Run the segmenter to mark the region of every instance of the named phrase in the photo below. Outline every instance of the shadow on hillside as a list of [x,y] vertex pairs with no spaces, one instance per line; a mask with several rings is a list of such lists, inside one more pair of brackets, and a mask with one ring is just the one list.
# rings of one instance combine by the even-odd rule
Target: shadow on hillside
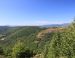
[[27,50],[24,52],[20,52],[17,56],[17,58],[30,58],[36,55],[37,54],[32,52],[34,51]]

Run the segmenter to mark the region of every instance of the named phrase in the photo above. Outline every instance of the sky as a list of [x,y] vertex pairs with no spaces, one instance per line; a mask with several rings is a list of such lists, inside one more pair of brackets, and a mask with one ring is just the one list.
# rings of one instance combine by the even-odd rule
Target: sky
[[72,22],[75,16],[75,0],[0,0],[0,25],[9,25],[13,26],[17,25],[15,26],[19,25],[17,26],[28,25],[39,25],[54,24],[59,24],[68,23]]

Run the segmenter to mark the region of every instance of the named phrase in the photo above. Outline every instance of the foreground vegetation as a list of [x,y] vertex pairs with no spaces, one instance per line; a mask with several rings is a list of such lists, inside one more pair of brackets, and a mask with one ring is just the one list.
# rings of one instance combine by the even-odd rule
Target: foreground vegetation
[[[51,27],[51,29],[45,28],[35,27],[37,26],[33,27],[20,27],[8,28],[8,29],[5,33],[5,34],[3,33],[3,34],[1,32],[1,35],[4,35],[2,34],[6,35],[1,37],[0,38],[0,39],[5,38],[4,40],[0,40],[0,48],[1,46],[0,51],[0,56],[1,54],[0,58],[32,58],[30,57],[35,58],[75,58],[75,22],[71,23],[68,27],[64,28],[63,26],[63,28],[57,27],[59,28],[53,28],[53,31]],[[39,35],[40,37],[37,36]]]

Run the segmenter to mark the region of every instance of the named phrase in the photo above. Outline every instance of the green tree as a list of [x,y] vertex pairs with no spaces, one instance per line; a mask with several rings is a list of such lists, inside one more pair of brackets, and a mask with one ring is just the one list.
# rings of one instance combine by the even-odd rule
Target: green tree
[[14,45],[14,46],[12,50],[12,57],[15,58],[16,58],[19,53],[24,51],[25,49],[25,47],[23,43],[19,41]]

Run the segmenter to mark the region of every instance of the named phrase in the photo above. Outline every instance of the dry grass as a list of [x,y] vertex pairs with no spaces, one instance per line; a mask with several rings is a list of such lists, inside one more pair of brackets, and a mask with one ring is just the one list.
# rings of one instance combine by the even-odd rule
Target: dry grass
[[64,30],[63,28],[49,28],[45,30],[42,30],[42,31],[38,33],[37,38],[42,38],[45,34],[53,32],[55,32],[59,31],[60,32]]

